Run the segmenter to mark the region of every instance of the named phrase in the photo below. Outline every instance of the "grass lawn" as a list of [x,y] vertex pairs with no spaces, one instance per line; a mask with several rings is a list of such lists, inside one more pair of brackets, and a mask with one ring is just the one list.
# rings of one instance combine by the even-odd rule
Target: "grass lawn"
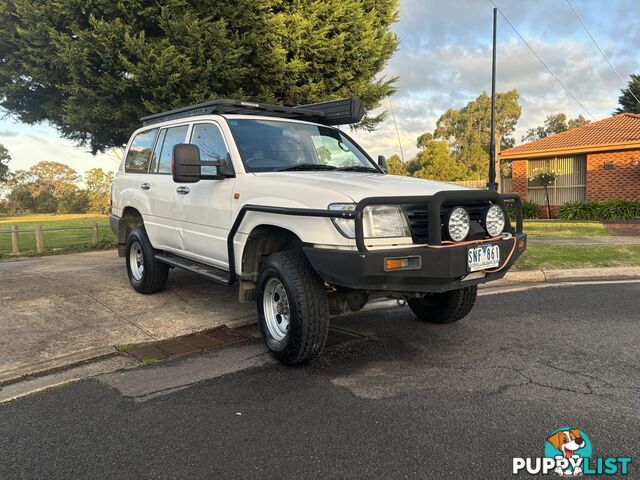
[[[97,248],[107,248],[115,246],[115,237],[110,229],[107,215],[83,214],[55,215],[39,215],[12,216],[0,216],[0,254],[0,258],[9,257],[12,249],[11,240],[11,233],[3,233],[11,229],[12,225],[17,225],[19,230],[34,230],[36,225],[42,225],[45,254],[87,250],[93,249],[92,240],[93,232],[91,228],[96,221],[99,226],[99,236],[100,242]],[[19,242],[21,255],[36,255],[36,247],[35,232],[31,231],[19,233]],[[77,229],[47,231],[47,229],[66,228],[72,227]],[[77,227],[89,227],[81,229]]]
[[560,237],[564,238],[577,237],[593,237],[610,236],[609,231],[601,223],[595,222],[538,222],[524,221],[524,232],[533,237]]
[[546,268],[550,269],[609,266],[640,266],[640,245],[564,245],[542,244],[528,244],[527,249],[514,265],[514,270],[526,270]]

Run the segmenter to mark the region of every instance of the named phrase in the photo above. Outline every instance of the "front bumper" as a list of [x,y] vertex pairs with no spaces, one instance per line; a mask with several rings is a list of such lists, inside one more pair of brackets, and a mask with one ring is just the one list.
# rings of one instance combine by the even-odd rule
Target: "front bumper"
[[[515,249],[509,259],[509,255],[514,245],[514,239],[505,239],[488,243],[500,245],[500,271],[493,273],[486,273],[482,276],[469,273],[467,265],[467,246],[454,246],[446,248],[415,248],[384,250],[369,250],[365,252],[338,250],[309,247],[304,247],[305,254],[315,270],[327,283],[353,289],[375,291],[404,292],[442,292],[493,281],[502,278],[526,248],[526,234],[519,233],[515,234]],[[405,256],[420,256],[420,268],[409,270],[385,271],[385,259]]]

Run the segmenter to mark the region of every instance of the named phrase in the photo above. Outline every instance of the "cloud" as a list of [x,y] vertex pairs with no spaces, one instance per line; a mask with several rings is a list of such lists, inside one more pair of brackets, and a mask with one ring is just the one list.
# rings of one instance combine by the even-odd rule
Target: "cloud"
[[26,169],[41,161],[54,161],[67,164],[81,174],[92,168],[100,167],[108,171],[115,171],[119,163],[113,155],[99,154],[95,156],[85,150],[75,147],[73,143],[67,140],[63,139],[31,134],[21,133],[5,135],[5,132],[0,132],[0,143],[7,148],[12,159],[9,165],[12,171],[20,169]]
[[[401,39],[400,47],[383,74],[399,76],[398,92],[393,98],[393,106],[406,159],[416,154],[415,141],[418,135],[434,129],[437,118],[449,108],[460,108],[484,91],[490,91],[491,57],[491,3],[473,0],[402,0],[400,20],[395,29]],[[590,117],[585,111],[555,80],[501,17],[498,24],[497,77],[498,91],[518,89],[523,112],[514,135],[518,141],[527,129],[541,124],[547,115],[563,111],[571,118],[580,114],[593,120],[608,117],[616,107],[620,88],[624,86],[605,62],[566,3],[555,0],[545,0],[534,2],[494,0],[537,53],[594,118]],[[574,0],[574,4],[620,74],[626,79],[632,71],[638,71],[640,56],[635,46],[640,42],[640,34],[634,24],[637,18],[634,1],[620,0],[612,9],[603,2],[582,2]],[[400,152],[393,120],[389,116],[378,131],[371,134],[360,132],[353,134],[373,155]],[[628,26],[622,32],[621,25]]]

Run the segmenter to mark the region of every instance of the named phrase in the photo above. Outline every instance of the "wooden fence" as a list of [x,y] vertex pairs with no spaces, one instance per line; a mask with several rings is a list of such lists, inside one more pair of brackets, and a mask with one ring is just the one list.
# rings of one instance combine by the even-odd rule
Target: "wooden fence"
[[105,228],[105,226],[101,226],[95,221],[92,225],[72,227],[58,227],[44,228],[40,225],[24,229],[20,229],[17,225],[12,225],[10,230],[0,230],[0,235],[4,234],[11,235],[11,255],[18,255],[26,250],[20,248],[20,234],[33,233],[35,237],[36,252],[42,253],[48,248],[45,244],[45,237],[43,233],[82,230],[88,231],[87,240],[82,244],[96,246],[100,243],[100,228]]
[[[465,181],[460,181],[448,182],[454,184],[476,189],[486,189],[487,180],[467,180]],[[512,191],[512,178],[502,177],[501,181],[502,183],[501,192],[508,193]]]

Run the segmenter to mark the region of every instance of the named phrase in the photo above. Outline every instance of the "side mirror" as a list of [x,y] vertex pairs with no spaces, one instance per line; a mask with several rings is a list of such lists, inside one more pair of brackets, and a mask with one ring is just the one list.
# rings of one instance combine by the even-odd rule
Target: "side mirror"
[[172,171],[174,183],[194,183],[199,181],[201,177],[201,168],[200,151],[198,146],[190,144],[178,144],[174,146],[172,156]]
[[386,174],[387,172],[387,160],[385,156],[383,155],[379,155],[378,158],[378,165]]
[[200,150],[197,145],[189,144],[178,144],[173,147],[172,167],[173,179],[175,183],[195,183],[202,179],[220,179],[225,177],[220,175],[203,175],[201,169],[203,166],[224,167],[228,164],[225,160],[207,161],[202,161],[200,157]]

